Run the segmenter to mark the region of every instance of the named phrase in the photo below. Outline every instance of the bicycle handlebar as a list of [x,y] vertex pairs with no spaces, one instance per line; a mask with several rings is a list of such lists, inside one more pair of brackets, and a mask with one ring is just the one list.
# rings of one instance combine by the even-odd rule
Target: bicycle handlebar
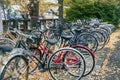
[[[24,38],[28,38],[31,39],[34,43],[34,38],[33,40],[32,35],[28,35],[21,32],[17,30],[15,31],[21,36],[26,37]],[[21,37],[20,38],[21,40]]]
[[20,35],[25,37],[28,38],[32,36],[30,35],[28,35],[21,32],[17,30],[16,32]]

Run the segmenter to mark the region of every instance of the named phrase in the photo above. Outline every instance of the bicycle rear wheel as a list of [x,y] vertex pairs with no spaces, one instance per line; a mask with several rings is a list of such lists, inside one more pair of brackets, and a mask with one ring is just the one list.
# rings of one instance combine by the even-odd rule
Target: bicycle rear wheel
[[92,31],[91,33],[95,38],[96,36],[96,38],[98,41],[98,46],[97,51],[99,51],[104,48],[105,44],[106,44],[105,37],[100,31]]
[[[62,48],[60,49],[59,49],[53,53],[49,59],[48,64],[48,69],[50,74],[54,80],[79,80],[83,75],[85,71],[86,67],[85,60],[83,56],[80,52],[75,49],[71,48]],[[64,55],[64,54],[66,54],[65,58]]]
[[95,66],[95,56],[94,52],[87,47],[82,45],[72,45],[71,47],[76,49],[81,53],[84,55],[86,64],[86,69],[84,75],[83,73],[83,77],[84,77],[90,74],[93,70]]
[[27,59],[21,54],[15,54],[11,56],[10,56],[6,62],[5,63],[1,70],[0,76],[0,80],[28,80],[28,71],[29,69]]
[[83,45],[86,46],[91,49],[95,52],[97,50],[98,46],[98,39],[97,41],[96,36],[95,38],[92,34],[88,33],[83,33],[79,35],[77,40],[77,44]]

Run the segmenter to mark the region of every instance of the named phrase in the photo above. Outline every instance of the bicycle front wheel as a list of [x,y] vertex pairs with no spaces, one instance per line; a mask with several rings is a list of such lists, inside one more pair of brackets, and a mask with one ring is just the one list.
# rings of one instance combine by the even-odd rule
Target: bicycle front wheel
[[[86,67],[85,60],[83,56],[78,50],[71,48],[63,48],[59,49],[53,53],[49,59],[48,64],[48,69],[50,74],[54,80],[79,80],[81,78],[85,71]],[[78,75],[79,76],[74,76],[74,75]],[[66,55],[66,56],[63,55],[67,54]]]
[[27,59],[21,54],[15,54],[11,56],[10,56],[6,62],[5,63],[1,70],[0,76],[0,80],[28,80],[28,71],[29,69]]

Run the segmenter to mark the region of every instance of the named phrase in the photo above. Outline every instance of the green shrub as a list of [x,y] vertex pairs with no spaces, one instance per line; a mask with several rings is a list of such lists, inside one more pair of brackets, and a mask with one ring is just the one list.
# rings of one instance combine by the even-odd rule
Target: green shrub
[[115,25],[119,24],[118,23],[118,21],[120,17],[120,8],[113,2],[111,1],[110,3],[110,0],[108,1],[101,1],[97,0],[99,1],[93,1],[89,0],[85,1],[87,2],[81,3],[81,1],[75,0],[73,1],[72,2],[70,8],[69,7],[66,11],[66,16],[65,20],[70,21],[76,21],[78,19],[83,19],[96,18],[103,19],[101,20],[106,21]]

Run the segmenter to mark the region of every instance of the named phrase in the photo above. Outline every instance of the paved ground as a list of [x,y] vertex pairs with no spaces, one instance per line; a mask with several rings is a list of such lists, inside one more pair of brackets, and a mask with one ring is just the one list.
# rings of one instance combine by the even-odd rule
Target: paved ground
[[[117,31],[113,32],[115,33],[112,33],[110,37],[112,37],[109,39],[111,39],[109,43],[105,46],[105,48],[100,51],[96,52],[96,65],[94,70],[90,75],[83,78],[80,80],[120,80],[120,30]],[[43,73],[38,75],[43,75],[41,78],[43,79],[40,79],[40,76],[38,80],[51,80],[50,77],[47,76],[51,76],[47,73]],[[31,80],[36,78],[35,77],[35,76],[31,76],[34,77],[34,78],[29,79]],[[36,77],[38,77],[37,75]]]
[[[120,30],[118,30],[111,34],[111,39],[109,43],[105,46],[105,48],[100,51],[96,52],[96,65],[94,70],[90,75],[83,78],[80,80],[120,80]],[[36,73],[34,76],[30,76],[30,79],[28,80],[51,80],[50,78],[50,74],[49,76],[48,72],[43,73],[37,72]]]
[[105,46],[105,48],[100,51],[96,52],[96,65],[94,71],[90,75],[86,77],[81,79],[82,80],[120,80],[120,30],[118,30],[111,34],[111,39],[109,43]]

